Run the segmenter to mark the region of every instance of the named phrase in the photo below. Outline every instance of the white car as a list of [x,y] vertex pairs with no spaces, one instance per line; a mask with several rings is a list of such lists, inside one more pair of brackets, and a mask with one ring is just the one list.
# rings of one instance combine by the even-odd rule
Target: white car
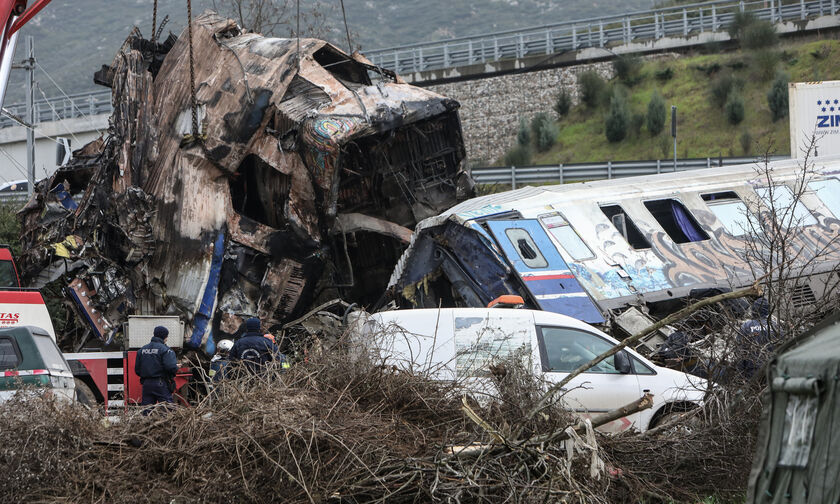
[[[388,311],[370,315],[358,333],[365,348],[387,364],[406,369],[430,372],[438,379],[466,381],[474,391],[476,386],[485,393],[494,393],[488,380],[489,364],[519,352],[548,383],[560,382],[571,371],[619,343],[590,325],[567,316],[539,310],[492,308],[444,308]],[[698,405],[703,399],[708,383],[703,379],[655,365],[632,350],[623,350],[576,377],[569,383],[563,399],[566,406],[583,415],[598,415],[637,400],[645,393],[653,394],[653,407],[605,425],[601,430],[615,432],[632,427],[642,431],[653,427],[673,413],[685,411]]]

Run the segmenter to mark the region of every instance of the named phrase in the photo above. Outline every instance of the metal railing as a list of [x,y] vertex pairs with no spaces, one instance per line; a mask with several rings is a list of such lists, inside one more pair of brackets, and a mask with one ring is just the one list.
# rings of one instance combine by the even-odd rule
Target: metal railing
[[774,22],[802,20],[817,16],[836,14],[840,9],[840,0],[721,0],[596,18],[585,19],[524,29],[457,38],[442,41],[400,46],[370,51],[364,54],[375,64],[402,74],[455,67],[530,56],[549,55],[586,48],[605,47],[637,41],[657,40],[669,36],[687,37],[705,32],[726,31],[737,10],[752,12],[756,17]]
[[[519,185],[550,182],[563,183],[628,177],[716,167],[750,164],[763,162],[763,158],[751,157],[729,157],[725,158],[698,158],[677,160],[675,169],[673,160],[628,161],[599,163],[580,163],[515,167],[481,167],[472,169],[472,176],[478,184],[509,184],[514,190]],[[789,159],[789,156],[771,156],[770,161]]]
[[[37,123],[104,114],[110,114],[112,110],[110,90],[99,90],[89,92],[50,98],[46,100],[36,100],[33,105],[35,110],[35,122]],[[5,107],[10,113],[22,119],[27,117],[26,103],[16,103]],[[3,114],[0,118],[0,128],[20,125],[17,122]]]

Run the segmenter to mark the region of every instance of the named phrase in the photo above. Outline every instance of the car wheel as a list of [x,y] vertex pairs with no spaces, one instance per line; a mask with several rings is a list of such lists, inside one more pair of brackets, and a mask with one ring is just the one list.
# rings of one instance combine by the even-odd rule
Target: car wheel
[[96,406],[96,401],[94,393],[87,384],[78,378],[74,378],[75,386],[75,393],[76,401],[81,404],[88,407],[92,407]]

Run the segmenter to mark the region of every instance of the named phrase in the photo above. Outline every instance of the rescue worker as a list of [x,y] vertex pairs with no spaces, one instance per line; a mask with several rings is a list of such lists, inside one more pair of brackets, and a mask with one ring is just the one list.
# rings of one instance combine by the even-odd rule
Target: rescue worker
[[170,386],[178,369],[177,361],[174,351],[165,344],[169,331],[161,325],[154,328],[152,340],[138,351],[135,366],[135,372],[140,378],[142,386],[142,405],[153,405],[161,402],[168,403],[174,403]]
[[245,321],[245,332],[234,344],[230,352],[230,358],[231,362],[241,362],[245,364],[246,368],[253,373],[262,370],[269,361],[273,360],[280,355],[277,346],[260,332],[261,326],[259,319],[252,317]]
[[225,369],[229,362],[230,361],[229,354],[234,344],[232,340],[228,339],[223,339],[218,344],[216,353],[211,360],[209,374],[210,379],[214,382],[217,382],[224,378],[225,374]]

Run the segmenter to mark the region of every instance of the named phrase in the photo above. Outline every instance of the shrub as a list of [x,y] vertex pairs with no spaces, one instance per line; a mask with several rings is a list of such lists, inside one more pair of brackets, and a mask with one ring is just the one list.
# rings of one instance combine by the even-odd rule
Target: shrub
[[571,96],[566,89],[561,89],[558,94],[554,106],[554,110],[558,115],[560,117],[566,116],[571,108],[572,102]]
[[618,88],[613,91],[610,103],[610,107],[605,122],[605,132],[607,140],[612,143],[618,142],[624,139],[626,135],[630,119],[630,115],[626,101],[622,92]]
[[710,99],[713,105],[717,107],[721,107],[724,106],[728,98],[733,91],[740,91],[743,87],[744,84],[742,80],[736,77],[731,72],[727,72],[718,75],[712,82],[710,90],[711,94]]
[[639,57],[630,55],[621,55],[614,59],[612,64],[614,72],[620,81],[629,87],[631,87],[641,80],[640,72],[642,65],[642,61]]
[[745,113],[744,103],[743,99],[737,91],[730,94],[725,105],[725,115],[729,123],[733,125],[739,124],[744,119]]
[[505,166],[526,166],[531,164],[532,158],[531,150],[529,146],[520,145],[516,145],[505,154],[504,159]]
[[745,131],[740,135],[739,139],[743,155],[747,156],[751,154],[752,146],[753,141],[749,131]]
[[770,89],[767,94],[768,105],[772,115],[772,119],[774,122],[786,116],[789,110],[788,83],[789,80],[786,74],[780,73],[773,82]]
[[521,146],[529,146],[531,137],[530,135],[530,131],[524,118],[520,118],[519,127],[517,135],[517,143]]
[[545,123],[551,122],[551,120],[548,115],[548,114],[544,112],[540,112],[535,115],[531,120],[530,127],[530,137],[535,141],[536,141],[540,131]]
[[588,107],[593,108],[598,106],[601,101],[606,89],[606,83],[602,77],[596,72],[592,70],[588,70],[578,75],[578,84],[581,101]]
[[641,130],[645,123],[646,117],[644,114],[636,112],[631,115],[630,120],[629,127],[630,131],[634,137],[639,137]]
[[537,151],[542,152],[548,151],[555,143],[559,132],[556,124],[552,121],[545,121],[540,126],[536,136]]
[[778,42],[778,36],[775,29],[775,26],[768,21],[764,20],[760,20],[752,23],[745,28],[741,40],[742,47],[752,50],[769,48],[775,46]]
[[673,78],[674,73],[672,67],[666,67],[666,68],[655,71],[655,75],[656,79],[662,82],[668,81]]
[[667,114],[665,103],[661,95],[655,90],[648,104],[647,110],[646,123],[648,131],[653,135],[659,134],[664,128]]
[[758,20],[752,12],[736,10],[727,30],[731,38],[736,39],[742,38],[747,28],[755,23]]
[[772,78],[776,73],[776,69],[780,60],[780,55],[778,52],[771,50],[760,50],[755,53],[753,57],[753,63],[756,70],[757,74],[761,81],[766,81]]

